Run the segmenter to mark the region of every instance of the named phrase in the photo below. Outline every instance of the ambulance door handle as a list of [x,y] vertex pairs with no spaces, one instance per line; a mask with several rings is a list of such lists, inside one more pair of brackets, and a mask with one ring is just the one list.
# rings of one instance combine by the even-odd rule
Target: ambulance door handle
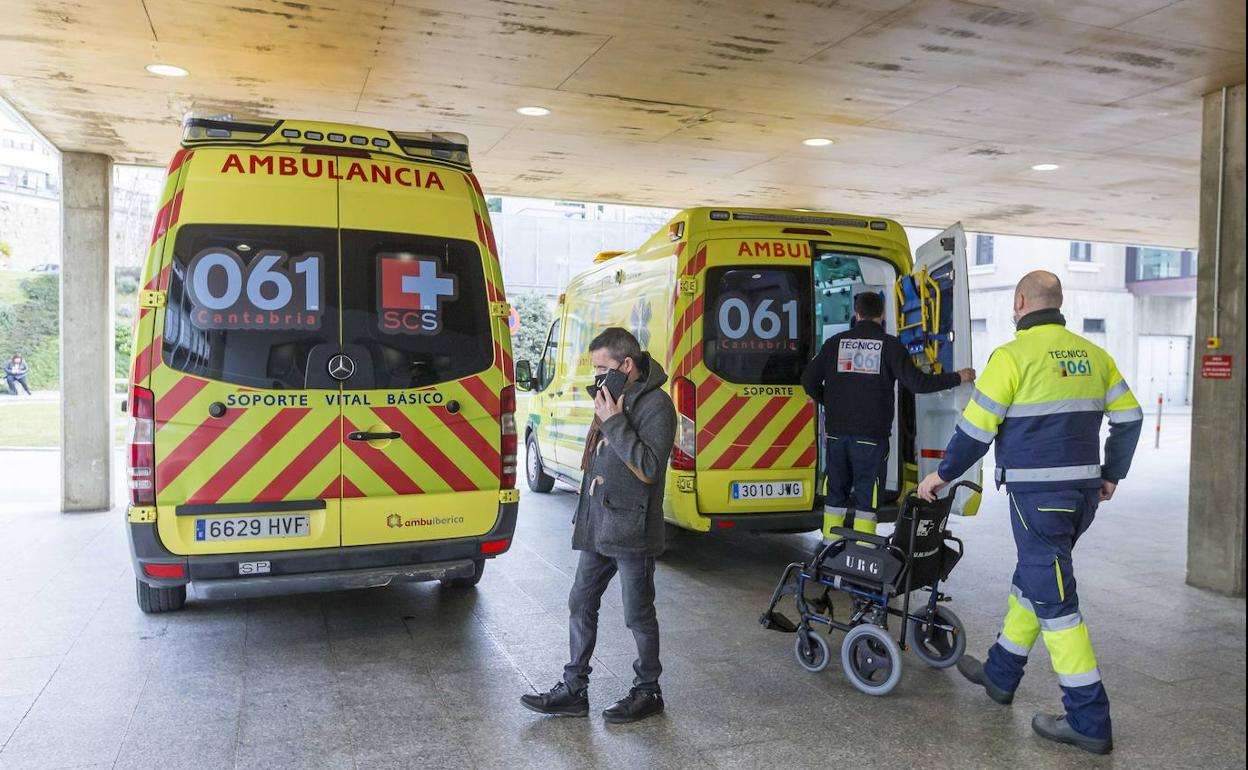
[[394,440],[401,437],[400,432],[377,432],[355,431],[348,434],[348,439],[354,441]]

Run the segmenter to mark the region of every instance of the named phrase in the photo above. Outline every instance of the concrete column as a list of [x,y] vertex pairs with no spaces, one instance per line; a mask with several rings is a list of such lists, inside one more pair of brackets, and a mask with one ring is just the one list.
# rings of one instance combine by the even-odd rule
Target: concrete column
[[109,157],[97,154],[66,152],[62,156],[62,235],[63,241],[60,304],[61,396],[61,510],[66,512],[107,510],[112,507],[112,386],[114,375],[113,278],[109,256],[109,218],[112,165]]
[[[1245,420],[1245,357],[1245,90],[1243,84],[1226,90],[1225,112],[1222,90],[1204,97],[1196,330],[1193,393],[1192,445],[1189,498],[1187,583],[1240,597],[1245,593],[1245,438],[1248,432]],[[1232,379],[1206,379],[1201,376],[1202,358],[1209,354],[1232,355]],[[1206,349],[1205,339],[1215,334],[1215,305],[1218,311],[1217,332],[1223,341],[1220,349]],[[1220,252],[1220,268],[1214,261]]]

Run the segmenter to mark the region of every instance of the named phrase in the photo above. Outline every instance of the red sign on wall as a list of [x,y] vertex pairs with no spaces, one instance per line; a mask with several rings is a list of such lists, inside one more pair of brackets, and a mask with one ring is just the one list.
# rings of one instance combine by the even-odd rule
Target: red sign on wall
[[1231,379],[1232,375],[1232,355],[1202,355],[1201,377],[1205,379]]

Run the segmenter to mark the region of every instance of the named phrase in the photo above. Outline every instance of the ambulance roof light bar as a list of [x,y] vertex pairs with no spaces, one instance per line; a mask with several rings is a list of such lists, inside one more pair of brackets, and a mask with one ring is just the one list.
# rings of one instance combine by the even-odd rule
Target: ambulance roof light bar
[[771,222],[793,224],[819,224],[831,226],[862,228],[867,228],[870,224],[868,220],[826,216],[752,212],[732,212],[732,218],[737,221],[754,222]]
[[396,132],[364,127],[340,126],[309,121],[280,120],[220,113],[211,115],[188,114],[183,121],[183,145],[196,145],[223,141],[250,144],[313,144],[330,146],[348,144],[376,152],[380,151],[418,159],[433,159],[470,171],[467,137],[461,133],[447,132]]

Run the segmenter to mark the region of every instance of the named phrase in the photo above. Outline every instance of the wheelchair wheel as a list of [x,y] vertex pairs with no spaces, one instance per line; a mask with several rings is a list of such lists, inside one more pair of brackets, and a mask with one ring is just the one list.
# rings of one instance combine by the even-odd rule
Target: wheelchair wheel
[[826,669],[829,664],[831,656],[828,642],[824,637],[813,630],[805,630],[799,629],[796,636],[794,650],[796,659],[801,667],[808,671],[817,673]]
[[902,674],[901,650],[898,644],[884,629],[869,622],[852,628],[846,635],[841,648],[841,661],[846,675],[855,688],[868,695],[881,696],[890,693],[900,681]]
[[931,627],[928,623],[911,621],[908,625],[907,634],[908,643],[918,658],[928,666],[939,669],[954,666],[965,652],[967,642],[963,623],[953,611],[947,608],[937,606],[935,613],[935,621],[940,624],[952,626],[954,630],[950,632],[937,629],[932,630],[931,638],[926,638]]

